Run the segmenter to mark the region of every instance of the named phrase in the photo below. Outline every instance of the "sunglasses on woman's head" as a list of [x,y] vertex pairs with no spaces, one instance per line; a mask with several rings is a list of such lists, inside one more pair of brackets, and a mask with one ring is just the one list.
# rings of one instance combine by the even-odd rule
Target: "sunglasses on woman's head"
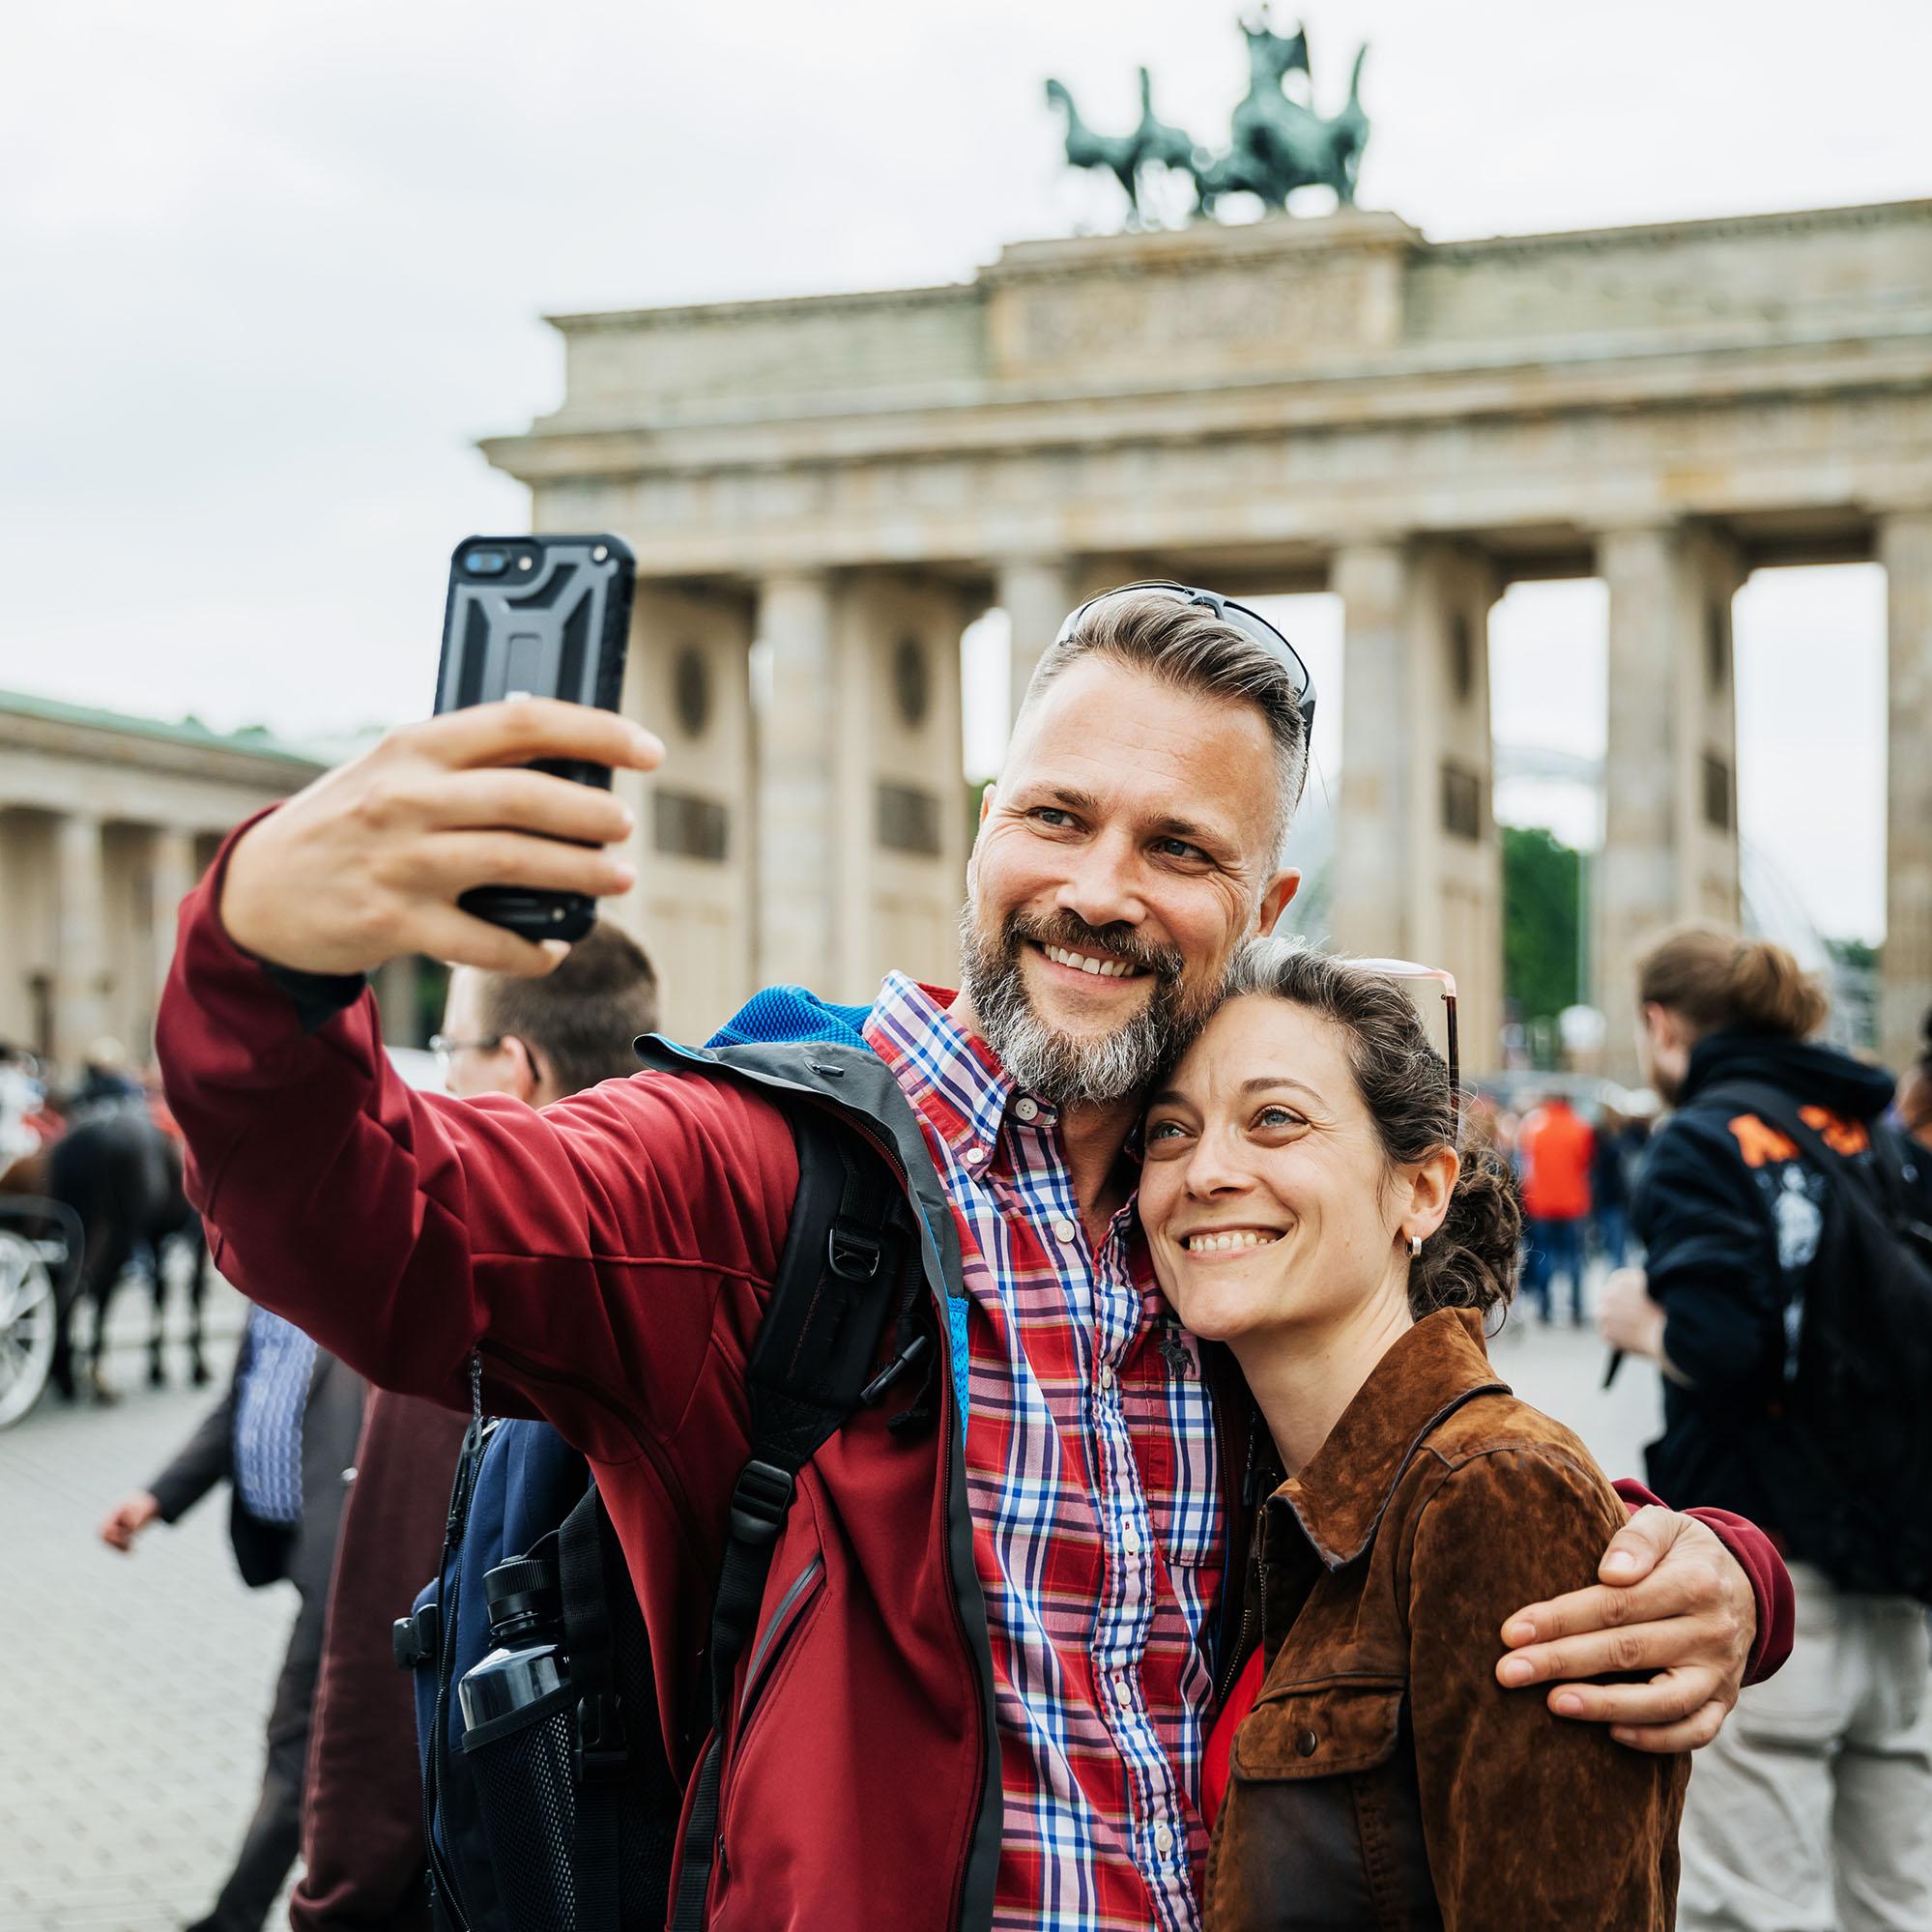
[[1417,1011],[1431,1045],[1445,1060],[1458,1137],[1462,1118],[1456,980],[1450,971],[1398,959],[1372,958],[1348,961],[1352,966],[1394,980]]

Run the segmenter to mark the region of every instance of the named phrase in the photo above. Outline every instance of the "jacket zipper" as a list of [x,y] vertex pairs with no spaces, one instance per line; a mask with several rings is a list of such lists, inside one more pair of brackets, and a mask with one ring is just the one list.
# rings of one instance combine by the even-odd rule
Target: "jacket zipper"
[[790,1614],[809,1590],[822,1577],[825,1567],[822,1555],[816,1555],[790,1584],[753,1652],[736,1713],[734,1748],[740,1747],[765,1683],[773,1674],[803,1616]]
[[1253,1621],[1253,1608],[1246,1601],[1246,1578],[1243,1574],[1244,1606],[1235,1643],[1231,1649],[1230,1656],[1215,1696],[1215,1710],[1218,1714],[1226,1706],[1246,1657],[1248,1636]]

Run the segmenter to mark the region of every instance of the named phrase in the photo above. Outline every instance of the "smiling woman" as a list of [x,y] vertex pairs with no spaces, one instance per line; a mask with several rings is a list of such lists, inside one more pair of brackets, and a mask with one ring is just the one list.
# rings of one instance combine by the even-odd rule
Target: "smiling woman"
[[1603,1535],[1625,1519],[1618,1496],[1571,1432],[1515,1399],[1488,1369],[1483,1319],[1514,1291],[1520,1220],[1509,1173],[1486,1156],[1458,1159],[1449,1072],[1398,984],[1379,973],[1276,942],[1255,942],[1235,961],[1228,996],[1147,1108],[1139,1210],[1162,1288],[1191,1330],[1230,1348],[1272,1441],[1275,1481],[1250,1556],[1241,1672],[1210,1744],[1203,1797],[1214,1830],[1203,1901],[1209,1932],[1370,1923],[1664,1928],[1672,1922],[1685,1761],[1640,1755],[1494,1681],[1488,1647],[1515,1596],[1555,1572],[1558,1587],[1592,1580]]

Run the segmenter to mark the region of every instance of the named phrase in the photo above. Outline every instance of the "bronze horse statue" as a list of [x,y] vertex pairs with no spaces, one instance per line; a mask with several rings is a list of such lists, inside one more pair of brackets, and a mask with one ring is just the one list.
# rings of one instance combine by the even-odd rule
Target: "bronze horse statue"
[[1352,206],[1370,123],[1360,101],[1360,81],[1367,51],[1365,43],[1355,56],[1348,100],[1332,120],[1286,91],[1287,76],[1297,72],[1312,80],[1307,33],[1300,26],[1288,37],[1274,33],[1264,12],[1256,24],[1242,23],[1250,58],[1250,86],[1232,117],[1230,149],[1224,155],[1198,157],[1193,168],[1199,216],[1212,216],[1219,196],[1235,191],[1254,192],[1269,210],[1284,209],[1288,195],[1303,187],[1327,187],[1336,193],[1339,206]]
[[1113,174],[1129,200],[1131,222],[1144,220],[1139,174],[1152,161],[1177,172],[1192,171],[1195,159],[1194,143],[1183,130],[1159,121],[1152,106],[1150,71],[1143,66],[1139,71],[1141,114],[1138,127],[1126,135],[1106,135],[1089,129],[1081,119],[1070,90],[1056,78],[1046,81],[1048,103],[1059,106],[1066,118],[1065,153],[1068,164],[1084,169],[1103,169]]
[[[1128,134],[1098,133],[1082,121],[1069,90],[1058,79],[1046,82],[1047,96],[1066,116],[1065,152],[1070,165],[1111,172],[1129,199],[1129,227],[1147,225],[1140,173],[1150,161],[1193,177],[1197,216],[1211,217],[1222,195],[1251,192],[1269,210],[1283,211],[1294,190],[1312,186],[1332,188],[1341,207],[1352,206],[1370,124],[1359,99],[1367,46],[1357,49],[1347,100],[1337,116],[1325,117],[1314,107],[1308,35],[1303,25],[1286,34],[1274,31],[1265,4],[1257,17],[1240,23],[1247,43],[1249,89],[1232,113],[1229,148],[1218,155],[1194,144],[1184,130],[1161,122],[1153,111],[1149,72],[1140,68],[1140,124]],[[1292,93],[1289,84],[1299,74],[1307,87]]]

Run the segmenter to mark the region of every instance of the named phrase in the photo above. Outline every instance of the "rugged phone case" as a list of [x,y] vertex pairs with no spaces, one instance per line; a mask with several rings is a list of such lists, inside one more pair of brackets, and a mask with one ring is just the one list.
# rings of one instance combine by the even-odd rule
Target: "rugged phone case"
[[[452,554],[435,710],[443,712],[521,694],[553,697],[613,710],[619,708],[634,587],[635,559],[620,539],[607,535],[469,538]],[[595,920],[595,902],[587,895],[539,891],[512,886],[484,886],[466,891],[457,902],[462,908],[529,938],[579,939]],[[609,768],[572,761],[539,761],[535,767],[577,782],[608,788]]]

